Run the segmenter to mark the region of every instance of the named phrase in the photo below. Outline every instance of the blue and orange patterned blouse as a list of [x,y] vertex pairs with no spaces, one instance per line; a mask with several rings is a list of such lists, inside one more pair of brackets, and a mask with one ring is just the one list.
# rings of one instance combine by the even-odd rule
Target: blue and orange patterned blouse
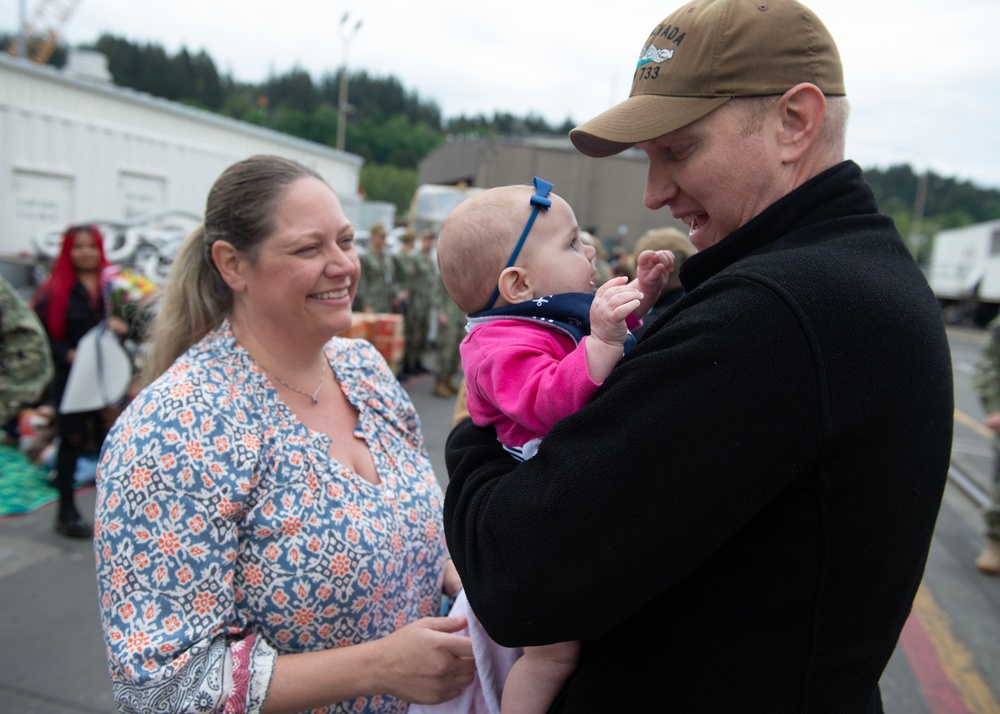
[[[227,321],[182,355],[166,373],[139,394],[108,434],[99,462],[95,547],[101,613],[115,697],[121,711],[259,712],[264,701],[277,655],[347,646],[380,638],[419,618],[438,614],[446,552],[442,522],[443,496],[426,453],[415,408],[379,353],[367,341],[333,338],[325,351],[343,391],[360,414],[355,434],[366,440],[382,483],[373,485],[328,456],[330,438],[305,427],[281,400],[269,380],[234,337]],[[401,712],[408,705],[386,695],[345,702],[320,712]]]

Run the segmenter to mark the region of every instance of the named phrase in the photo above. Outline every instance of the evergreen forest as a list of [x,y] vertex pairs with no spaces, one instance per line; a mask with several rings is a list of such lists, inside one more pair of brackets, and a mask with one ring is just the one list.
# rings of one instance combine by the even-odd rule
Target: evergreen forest
[[[193,53],[184,48],[172,55],[156,44],[139,44],[108,34],[82,47],[104,53],[115,84],[224,115],[329,146],[336,146],[340,69],[315,78],[299,66],[258,83],[244,82],[219,71],[214,61],[204,50]],[[368,199],[393,202],[403,213],[416,187],[416,169],[419,162],[450,135],[512,137],[532,135],[566,135],[575,123],[569,119],[559,126],[549,125],[542,116],[509,114],[445,117],[435,102],[405,88],[394,76],[374,76],[363,70],[347,73],[350,108],[345,133],[344,149],[365,159],[360,179],[361,187]],[[930,172],[919,176],[909,164],[886,167],[863,167],[883,211],[891,215],[919,259],[926,259],[934,235],[940,230],[1000,218],[1000,190],[978,187],[971,182]],[[67,48],[59,46],[49,62],[57,67],[65,63]],[[5,47],[11,36],[0,36]]]

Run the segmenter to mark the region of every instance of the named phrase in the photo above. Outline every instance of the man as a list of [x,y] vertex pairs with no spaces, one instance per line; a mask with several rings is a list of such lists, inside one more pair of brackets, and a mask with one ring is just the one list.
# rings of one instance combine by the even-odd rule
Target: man
[[436,315],[437,331],[435,341],[435,357],[434,372],[435,384],[431,391],[435,397],[450,398],[455,397],[460,391],[453,380],[461,371],[461,360],[459,347],[466,334],[467,317],[463,310],[450,297],[439,274],[434,273],[433,308]]
[[878,684],[919,586],[948,469],[953,409],[950,355],[937,303],[889,218],[881,215],[857,165],[843,160],[846,102],[840,60],[831,35],[811,11],[792,0],[704,0],[681,7],[656,27],[642,47],[630,98],[571,132],[572,141],[586,155],[609,156],[635,145],[649,156],[644,202],[684,221],[699,252],[686,260],[680,276],[688,293],[656,320],[598,391],[592,403],[555,425],[527,463],[506,458],[491,431],[463,421],[449,437],[445,526],[450,548],[473,609],[491,636],[507,647],[583,639],[582,659],[551,710],[558,712],[660,711],[729,713],[882,712]]
[[39,398],[53,376],[53,361],[48,338],[44,329],[33,310],[6,279],[0,276],[0,425],[5,425],[23,405],[33,403]]
[[360,255],[362,271],[357,294],[355,300],[360,311],[367,313],[388,313],[401,311],[407,296],[396,273],[396,267],[393,258],[386,249],[386,235],[384,227],[376,222],[370,229],[370,248]]
[[984,549],[975,560],[976,567],[985,574],[995,576],[1000,575],[1000,317],[996,317],[986,328],[987,337],[975,370],[973,384],[986,414],[985,425],[994,432],[993,442],[994,456],[993,491],[990,503],[985,514],[985,521],[987,541]]
[[435,279],[431,264],[424,256],[421,250],[416,249],[416,234],[408,229],[400,237],[400,252],[394,256],[396,273],[407,296],[404,315],[404,353],[401,374],[403,378],[425,374],[430,371],[421,363],[421,357],[426,350],[433,290]]

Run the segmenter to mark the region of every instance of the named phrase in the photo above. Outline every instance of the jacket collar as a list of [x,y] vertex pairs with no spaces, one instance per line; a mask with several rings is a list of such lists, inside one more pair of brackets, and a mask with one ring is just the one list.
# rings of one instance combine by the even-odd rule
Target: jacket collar
[[779,239],[803,227],[833,218],[878,213],[877,202],[858,165],[851,161],[844,161],[814,177],[780,199],[716,244],[695,254],[684,262],[679,275],[686,290],[691,291],[724,269],[753,253],[764,249]]

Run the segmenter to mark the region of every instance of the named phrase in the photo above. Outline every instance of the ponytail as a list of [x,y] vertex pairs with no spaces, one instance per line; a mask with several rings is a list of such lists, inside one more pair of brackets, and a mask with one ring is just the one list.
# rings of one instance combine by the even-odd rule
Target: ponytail
[[187,237],[175,256],[165,288],[155,307],[156,313],[144,358],[141,381],[144,387],[167,370],[175,360],[211,330],[218,326],[232,307],[232,293],[215,268],[204,239],[205,232],[202,224]]

